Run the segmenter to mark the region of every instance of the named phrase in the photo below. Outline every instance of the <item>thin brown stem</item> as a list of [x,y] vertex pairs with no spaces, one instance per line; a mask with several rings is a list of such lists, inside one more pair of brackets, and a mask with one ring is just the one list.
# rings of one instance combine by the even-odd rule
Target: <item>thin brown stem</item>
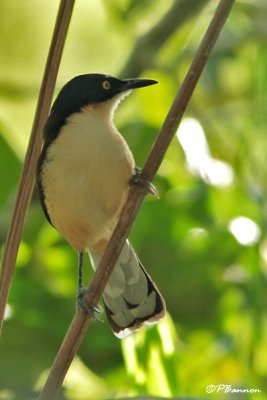
[[[234,0],[221,0],[191,65],[184,81],[165,120],[161,130],[148,158],[143,171],[143,175],[144,179],[152,180],[163,158],[167,148],[180,122],[191,96],[218,36],[231,10]],[[86,300],[90,306],[95,307],[111,274],[116,261],[119,255],[130,230],[137,213],[146,193],[146,189],[139,186],[132,186],[130,190],[126,204],[122,212],[120,219],[107,247],[93,278],[89,292],[86,296]],[[79,310],[75,315],[56,358],[51,369],[47,380],[40,395],[39,400],[55,399],[71,362],[81,343],[92,317]]]
[[7,300],[13,276],[18,249],[22,233],[23,226],[30,200],[35,180],[35,173],[37,162],[40,152],[42,140],[42,130],[50,108],[59,66],[70,20],[75,0],[61,0],[51,44],[40,91],[30,140],[25,159],[12,218],[6,240],[1,270],[0,281],[0,333],[2,327]]

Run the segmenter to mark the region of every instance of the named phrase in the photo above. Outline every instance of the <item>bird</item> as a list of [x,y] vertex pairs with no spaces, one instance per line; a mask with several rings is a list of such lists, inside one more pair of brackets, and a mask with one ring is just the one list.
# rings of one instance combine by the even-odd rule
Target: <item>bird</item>
[[[48,221],[79,254],[78,299],[83,296],[82,267],[84,253],[88,252],[94,271],[96,269],[119,219],[122,209],[125,204],[132,180],[138,174],[133,155],[127,143],[115,126],[113,118],[116,109],[120,103],[132,90],[156,84],[155,80],[142,78],[120,79],[107,74],[89,73],[76,76],[66,83],[59,92],[52,106],[43,130],[43,145],[37,165],[36,180],[41,205]],[[164,300],[159,290],[146,271],[127,238],[102,296],[103,302],[108,321],[114,334],[119,338],[123,338],[145,325],[154,324],[164,316],[166,308]]]

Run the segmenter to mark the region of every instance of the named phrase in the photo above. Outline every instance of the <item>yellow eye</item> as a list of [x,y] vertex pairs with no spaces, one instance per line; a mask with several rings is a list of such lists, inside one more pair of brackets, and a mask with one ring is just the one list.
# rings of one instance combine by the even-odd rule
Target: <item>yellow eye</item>
[[108,80],[104,80],[102,83],[102,85],[103,89],[108,90],[110,89],[111,85],[109,81]]

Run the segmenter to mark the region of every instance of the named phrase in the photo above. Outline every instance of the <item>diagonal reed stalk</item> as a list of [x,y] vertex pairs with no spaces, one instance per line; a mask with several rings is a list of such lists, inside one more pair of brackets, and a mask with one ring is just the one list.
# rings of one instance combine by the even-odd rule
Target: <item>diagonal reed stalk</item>
[[[142,173],[144,180],[152,180],[160,164],[180,122],[212,49],[227,18],[234,3],[234,0],[221,0],[211,21],[193,60],[191,65],[166,118],[147,160]],[[122,212],[120,219],[107,247],[90,285],[89,292],[85,297],[90,307],[95,307],[111,274],[116,261],[130,230],[134,220],[146,193],[146,187],[132,186],[130,190],[126,204]],[[67,333],[52,366],[46,382],[39,396],[39,400],[52,400],[56,398],[72,360],[78,350],[86,332],[92,317],[84,312],[79,310],[75,315]]]
[[57,75],[65,41],[70,21],[75,0],[61,0],[47,61],[41,86],[31,134],[30,140],[25,158],[14,209],[11,222],[6,240],[0,275],[0,333],[1,333],[8,296],[14,272],[16,259],[20,242],[25,218],[31,198],[35,180],[35,174],[36,166],[40,151],[42,142],[42,130],[48,114],[52,100]]

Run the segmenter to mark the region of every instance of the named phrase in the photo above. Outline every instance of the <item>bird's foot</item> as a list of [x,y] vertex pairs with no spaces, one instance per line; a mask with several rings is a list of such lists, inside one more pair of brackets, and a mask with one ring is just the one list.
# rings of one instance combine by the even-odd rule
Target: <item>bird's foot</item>
[[135,167],[135,173],[132,177],[130,181],[130,183],[134,185],[138,185],[142,187],[146,187],[147,191],[147,193],[149,193],[156,196],[157,197],[159,197],[159,194],[155,186],[142,175],[142,169],[138,167]]
[[85,298],[85,297],[89,292],[90,294],[90,289],[83,287],[79,287],[78,292],[76,298],[76,305],[77,311],[83,310],[85,312],[90,316],[93,316],[95,320],[96,319],[99,320],[96,317],[96,314],[102,313],[103,311],[102,307],[99,305],[95,306],[91,306]]

